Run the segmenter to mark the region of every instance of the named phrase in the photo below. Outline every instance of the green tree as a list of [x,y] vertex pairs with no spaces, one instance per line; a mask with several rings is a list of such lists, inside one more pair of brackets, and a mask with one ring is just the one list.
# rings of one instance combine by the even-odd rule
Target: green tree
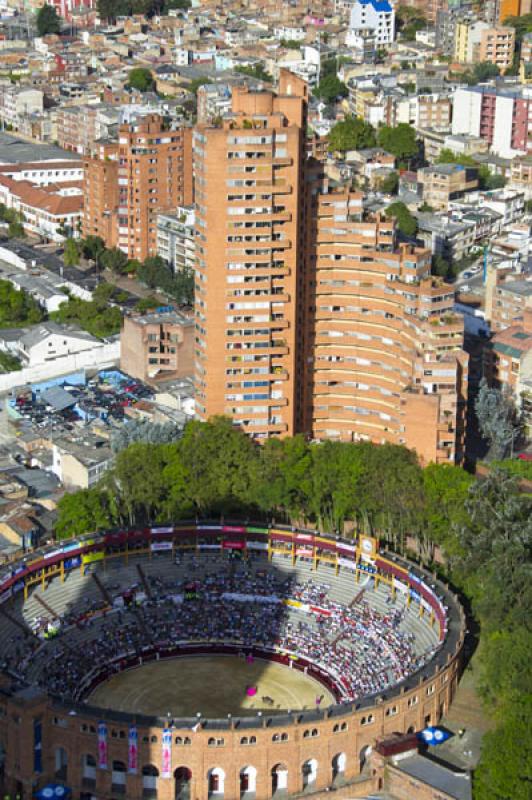
[[331,103],[336,100],[347,97],[349,93],[347,87],[334,73],[321,79],[319,83],[314,90],[314,95],[318,97],[327,103]]
[[520,493],[517,479],[500,470],[491,469],[487,477],[472,484],[465,506],[467,517],[465,522],[456,529],[463,548],[463,557],[456,566],[455,573],[473,599],[473,607],[480,619],[484,633],[517,626],[529,626],[529,611],[532,601],[532,583],[530,579],[530,555],[532,547],[532,516],[530,512],[530,498]]
[[44,319],[44,313],[36,301],[28,294],[23,290],[18,290],[13,287],[9,281],[4,280],[0,280],[0,328],[21,327],[38,323]]
[[162,475],[164,491],[164,498],[161,510],[160,521],[184,518],[188,518],[196,513],[196,511],[190,489],[190,473],[182,450],[174,445],[170,445],[165,448],[168,456]]
[[113,468],[106,478],[105,483],[110,493],[117,497],[118,505],[122,519],[129,524],[148,521],[156,519],[159,508],[164,500],[165,488],[162,479],[162,471],[165,463],[163,448],[140,442],[134,444],[117,454]]
[[253,66],[240,66],[236,67],[236,71],[240,73],[256,79],[261,81],[270,83],[273,82],[273,78],[270,73],[267,72],[263,64],[258,64]]
[[485,635],[482,639],[480,647],[480,669],[479,692],[489,713],[502,719],[510,707],[519,703],[522,696],[528,693],[532,684],[532,633],[530,629],[521,626],[513,629],[498,630]]
[[94,532],[100,529],[111,527],[116,520],[108,497],[97,488],[93,488],[65,494],[58,502],[57,506],[58,516],[55,529],[56,539],[63,539],[81,535],[87,532]]
[[95,301],[88,302],[74,297],[72,297],[60,305],[58,310],[50,314],[50,318],[56,322],[77,325],[97,337],[105,338],[120,332],[122,317],[120,308],[107,306],[107,302]]
[[22,364],[20,360],[16,357],[10,354],[0,350],[0,372],[7,372],[20,371],[22,368]]
[[490,446],[490,458],[504,458],[513,447],[520,434],[521,426],[521,421],[511,394],[489,386],[485,378],[480,381],[479,390],[474,406],[481,434],[488,442]]
[[36,21],[37,31],[39,36],[44,36],[48,34],[59,34],[61,31],[62,21],[55,7],[47,4],[45,4],[36,12]]
[[453,273],[452,266],[450,262],[447,259],[440,255],[436,255],[432,257],[431,270],[432,274],[440,277],[447,278],[451,277]]
[[105,250],[105,241],[100,237],[91,235],[82,240],[81,241],[80,246],[84,257],[95,261],[97,265],[99,265],[101,257]]
[[329,145],[329,149],[334,152],[337,151],[345,153],[350,150],[359,150],[375,146],[375,133],[373,127],[358,117],[350,117],[345,120],[338,122],[331,130],[328,137]]
[[74,239],[70,238],[65,241],[63,259],[66,266],[71,267],[75,266],[79,264],[79,251],[77,243]]
[[161,444],[167,444],[175,441],[181,437],[183,427],[171,422],[163,423],[157,423],[147,419],[141,419],[132,421],[126,425],[121,426],[118,430],[114,431],[111,438],[111,445],[114,452],[120,452],[135,443],[142,442],[156,445]]
[[311,460],[309,445],[303,436],[299,435],[283,440],[269,438],[259,452],[258,477],[253,496],[259,507],[276,511],[289,518],[304,517],[306,501],[309,493],[308,482]]
[[25,233],[24,227],[22,223],[18,221],[13,221],[9,223],[8,230],[8,238],[25,238],[26,234]]
[[105,251],[102,255],[100,260],[103,267],[117,274],[122,274],[125,270],[128,264],[128,257],[123,251],[118,248],[113,248]]
[[529,800],[530,796],[532,768],[532,737],[530,731],[530,721],[532,717],[532,693],[522,696],[519,703],[508,707],[504,719],[496,729],[485,734],[483,741],[481,760],[474,774],[473,790],[475,800]]
[[399,230],[404,236],[409,237],[415,236],[417,229],[417,222],[410,212],[407,206],[401,201],[396,201],[385,209],[385,214],[387,217],[395,219]]
[[472,75],[473,79],[472,83],[476,84],[484,82],[491,78],[498,77],[500,73],[500,71],[496,64],[489,62],[481,62],[474,66]]
[[153,90],[155,83],[154,79],[149,69],[142,67],[136,67],[129,71],[128,82],[129,87],[136,90],[144,93]]
[[448,559],[453,563],[455,558],[461,557],[462,551],[459,539],[456,534],[456,529],[467,521],[465,506],[469,490],[475,479],[463,469],[452,465],[442,464],[430,464],[423,470],[424,508],[425,523],[422,527],[422,538],[427,548],[428,560],[432,560],[433,552],[433,544],[442,547]]
[[378,131],[377,142],[380,147],[396,156],[401,161],[407,161],[417,156],[419,152],[419,147],[417,142],[415,129],[406,123],[400,123],[395,127],[384,125]]
[[511,16],[506,18],[503,23],[505,26],[514,28],[515,32],[516,43],[520,49],[520,46],[523,38],[526,33],[532,32],[532,13],[530,13],[517,16]]
[[187,424],[182,438],[178,444],[179,451],[183,456],[190,475],[190,486],[191,498],[198,512],[204,514],[233,512],[252,507],[252,482],[258,460],[257,447],[243,431],[235,427],[230,419],[223,417],[216,417],[206,424],[194,421]]
[[417,31],[427,28],[427,20],[423,13],[418,9],[403,5],[399,5],[396,12],[396,22],[397,30],[406,41],[411,41],[415,40]]
[[396,171],[391,172],[384,178],[379,182],[379,189],[382,193],[387,194],[395,195],[397,193],[399,182],[399,177]]
[[200,77],[191,81],[188,87],[188,91],[196,96],[198,90],[201,86],[209,83],[209,79],[205,77]]
[[183,10],[185,11],[191,8],[191,0],[165,0],[163,7],[163,11],[166,15],[171,9]]
[[505,177],[501,175],[491,173],[485,178],[483,188],[487,190],[494,190],[502,188],[506,186],[507,181]]
[[192,305],[194,301],[194,271],[188,267],[179,270],[174,274],[161,256],[148,257],[137,271],[137,278],[150,289],[159,289],[179,303],[185,305]]
[[116,287],[109,283],[103,281],[93,290],[92,297],[93,301],[105,307],[112,299],[115,292]]
[[300,41],[282,38],[280,41],[280,45],[288,49],[299,50],[301,49],[302,44]]
[[152,296],[148,297],[139,299],[135,306],[135,310],[142,314],[154,309],[158,307],[160,304],[159,300],[155,297]]

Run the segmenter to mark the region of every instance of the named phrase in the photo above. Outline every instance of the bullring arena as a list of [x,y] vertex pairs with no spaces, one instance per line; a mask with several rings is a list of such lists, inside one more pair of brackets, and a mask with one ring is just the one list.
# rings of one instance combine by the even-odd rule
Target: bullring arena
[[447,711],[456,689],[465,630],[463,613],[455,597],[433,576],[379,549],[375,539],[361,535],[357,543],[297,529],[234,523],[180,523],[174,526],[103,533],[36,551],[0,570],[0,668],[0,750],[5,790],[28,798],[47,784],[59,784],[79,800],[119,799],[146,800],[262,800],[337,790],[340,796],[356,797],[380,786],[371,756],[377,742],[395,733],[412,733],[437,723]]

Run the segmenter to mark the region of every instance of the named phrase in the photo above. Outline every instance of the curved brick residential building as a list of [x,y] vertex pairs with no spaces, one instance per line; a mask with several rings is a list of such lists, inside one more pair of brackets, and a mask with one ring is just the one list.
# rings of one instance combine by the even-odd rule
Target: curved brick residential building
[[333,192],[314,196],[313,216],[315,227],[310,238],[309,280],[312,312],[309,347],[312,355],[308,395],[312,397],[312,431],[314,437],[352,441],[367,439],[379,443],[389,442],[414,447],[424,461],[460,462],[463,457],[467,387],[467,356],[463,350],[463,320],[452,312],[454,293],[443,281],[430,275],[430,251],[396,244],[395,222],[376,219],[369,222],[362,214],[362,194]]

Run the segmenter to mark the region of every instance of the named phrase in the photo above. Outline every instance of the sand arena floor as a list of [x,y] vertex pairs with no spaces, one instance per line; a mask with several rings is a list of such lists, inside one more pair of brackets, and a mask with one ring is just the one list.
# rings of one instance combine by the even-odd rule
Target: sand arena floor
[[[276,663],[255,659],[251,665],[237,656],[203,656],[185,657],[150,663],[142,667],[119,674],[97,687],[87,700],[91,704],[125,712],[164,716],[170,713],[171,717],[195,716],[199,711],[204,717],[253,716],[259,711],[279,713],[288,710],[308,710],[316,708],[316,698],[323,695],[320,709],[335,703],[334,698],[323,685],[299,671]],[[257,686],[257,693],[252,698],[246,695],[248,685]],[[272,698],[273,704],[263,701],[264,697]]]

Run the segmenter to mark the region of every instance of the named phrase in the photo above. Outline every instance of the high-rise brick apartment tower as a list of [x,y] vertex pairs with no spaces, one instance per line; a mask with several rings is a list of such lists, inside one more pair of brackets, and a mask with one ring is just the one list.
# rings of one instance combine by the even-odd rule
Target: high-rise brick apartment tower
[[177,206],[190,204],[193,198],[192,179],[192,132],[190,127],[173,128],[161,115],[153,114],[139,117],[132,122],[123,124],[119,128],[118,142],[97,145],[93,156],[85,160],[86,199],[83,228],[83,235],[100,235],[109,247],[117,246],[131,258],[142,260],[156,252],[156,218],[158,213],[174,211]]
[[197,233],[196,323],[197,329],[196,368],[197,411],[203,420],[217,414],[228,414],[256,439],[274,435],[293,435],[300,426],[303,354],[303,341],[298,335],[302,301],[304,224],[303,191],[307,97],[307,84],[288,72],[281,71],[278,95],[270,91],[253,92],[245,88],[234,88],[232,111],[218,127],[199,125],[194,134],[195,181]]
[[454,293],[430,274],[430,251],[398,244],[394,223],[364,214],[361,194],[339,189],[330,191],[319,162],[305,156],[306,84],[285,71],[280,78],[279,94],[235,89],[232,110],[217,127],[200,124],[194,134],[197,222],[196,337],[196,405],[201,419],[225,413],[257,439],[302,432],[316,439],[363,440],[404,444],[417,450],[422,460],[452,463],[463,459],[468,356],[463,351],[463,320],[452,313]]

